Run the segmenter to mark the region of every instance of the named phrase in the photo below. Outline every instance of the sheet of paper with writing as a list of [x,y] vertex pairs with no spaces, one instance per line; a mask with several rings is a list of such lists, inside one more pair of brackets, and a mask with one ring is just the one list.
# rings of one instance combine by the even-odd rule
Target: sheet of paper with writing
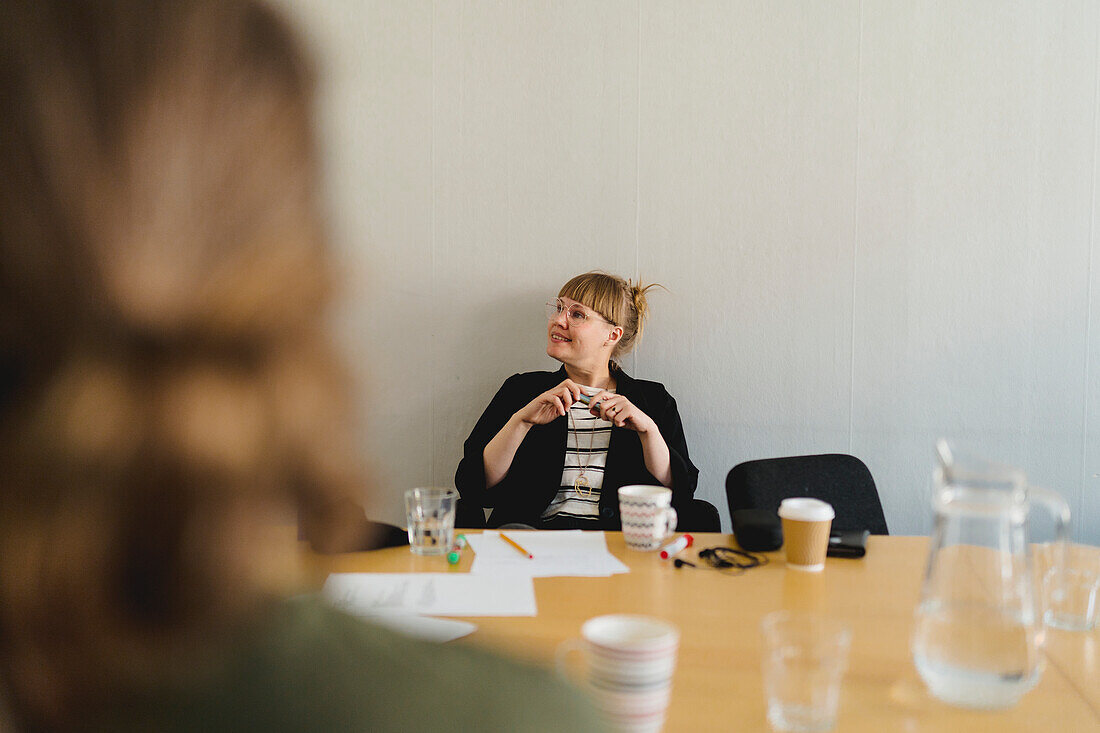
[[467,539],[476,554],[470,570],[470,574],[482,576],[519,575],[534,577],[574,576],[591,577],[605,577],[615,574],[629,572],[629,568],[608,551],[603,533],[577,530],[551,531],[506,531],[505,534],[535,556],[532,560],[501,539],[499,532],[488,530],[478,535],[469,535]]
[[535,616],[537,612],[533,584],[529,577],[497,578],[460,573],[333,573],[328,576],[322,591],[323,596],[336,607],[361,616],[400,613],[447,616]]

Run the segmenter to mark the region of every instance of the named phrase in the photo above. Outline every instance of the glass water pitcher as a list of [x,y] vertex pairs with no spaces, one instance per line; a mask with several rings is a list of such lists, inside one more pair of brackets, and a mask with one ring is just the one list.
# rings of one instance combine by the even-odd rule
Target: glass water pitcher
[[916,668],[934,696],[948,703],[972,708],[993,709],[1011,706],[1038,682],[1042,671],[1041,646],[1043,627],[1040,593],[1033,578],[1028,519],[1032,504],[1043,504],[1055,517],[1056,548],[1063,548],[1069,520],[1069,505],[1056,493],[1027,485],[1025,474],[1017,469],[956,455],[946,441],[937,443],[939,462],[934,474],[935,522],[920,603],[916,611],[912,649]]

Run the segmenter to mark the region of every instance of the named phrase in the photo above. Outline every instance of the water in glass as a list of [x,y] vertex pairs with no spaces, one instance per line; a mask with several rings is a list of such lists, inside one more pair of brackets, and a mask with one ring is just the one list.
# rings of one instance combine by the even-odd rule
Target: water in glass
[[449,520],[437,518],[416,518],[410,522],[408,530],[410,546],[414,553],[427,555],[444,554],[453,545],[454,531],[453,517]]
[[456,489],[442,488],[414,488],[405,492],[406,513],[408,536],[411,550],[414,554],[425,555],[444,555],[453,545],[454,535],[455,511],[458,495]]

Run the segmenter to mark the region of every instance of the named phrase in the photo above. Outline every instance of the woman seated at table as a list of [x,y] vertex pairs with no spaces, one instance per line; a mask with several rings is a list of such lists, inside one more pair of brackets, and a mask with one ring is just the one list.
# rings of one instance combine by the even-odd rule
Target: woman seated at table
[[548,305],[547,354],[563,364],[557,372],[541,371],[512,375],[500,388],[467,439],[455,482],[464,502],[491,508],[490,526],[519,523],[538,528],[620,529],[617,488],[632,484],[662,485],[673,489],[673,506],[680,510],[689,506],[697,484],[698,470],[691,462],[675,401],[660,383],[631,378],[618,363],[640,339],[648,310],[646,294],[651,289],[599,271],[572,277]]

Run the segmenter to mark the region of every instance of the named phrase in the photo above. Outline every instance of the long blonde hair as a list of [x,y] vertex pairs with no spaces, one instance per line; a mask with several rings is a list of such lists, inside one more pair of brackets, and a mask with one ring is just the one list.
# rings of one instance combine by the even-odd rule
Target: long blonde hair
[[311,111],[313,76],[294,36],[276,14],[255,0],[8,0],[0,10],[0,669],[15,713],[30,727],[73,727],[87,709],[109,704],[120,693],[167,676],[193,645],[202,647],[255,612],[264,595],[264,550],[258,534],[265,514],[301,502],[330,502],[362,491],[344,375],[322,327],[333,281],[317,199],[318,177]]
[[646,294],[654,287],[665,287],[655,283],[646,285],[603,272],[591,271],[573,277],[562,286],[558,296],[572,299],[594,310],[611,323],[622,328],[623,332],[612,353],[612,368],[619,368],[618,360],[627,354],[640,342],[649,311]]

